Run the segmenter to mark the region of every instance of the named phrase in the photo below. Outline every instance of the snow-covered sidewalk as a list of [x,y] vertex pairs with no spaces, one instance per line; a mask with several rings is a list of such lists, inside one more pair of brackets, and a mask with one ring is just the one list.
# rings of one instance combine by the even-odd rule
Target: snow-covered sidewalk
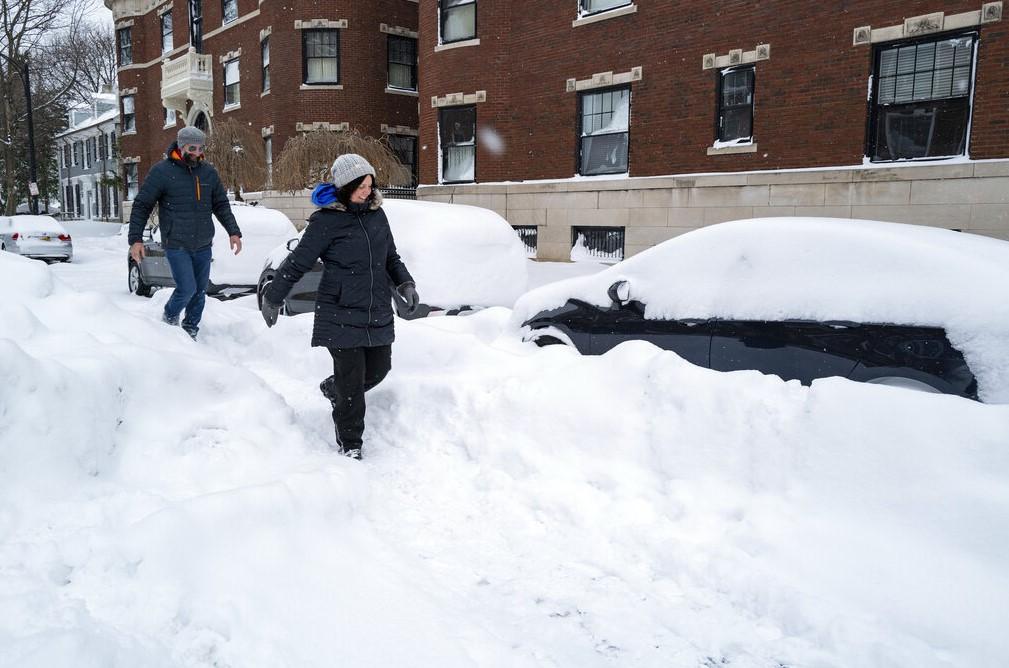
[[126,294],[124,240],[75,235],[75,264],[52,267],[0,253],[0,282],[11,287],[0,307],[0,666],[429,666],[433,667],[590,666],[1002,666],[1009,647],[1001,625],[1009,593],[1009,407],[828,378],[808,388],[751,372],[724,374],[698,368],[645,343],[628,343],[599,358],[521,343],[503,307],[464,317],[398,322],[392,374],[370,396],[364,462],[350,461],[329,452],[333,422],[316,384],[328,371],[328,354],[309,347],[311,316],[289,317],[267,330],[251,298],[209,303],[199,344],[158,321],[166,292],[147,300]]

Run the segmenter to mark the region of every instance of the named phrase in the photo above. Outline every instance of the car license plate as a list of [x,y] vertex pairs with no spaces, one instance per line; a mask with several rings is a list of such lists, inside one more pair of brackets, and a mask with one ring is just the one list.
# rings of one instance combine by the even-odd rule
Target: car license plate
[[47,235],[44,235],[39,238],[43,241],[50,241],[51,239],[51,237]]

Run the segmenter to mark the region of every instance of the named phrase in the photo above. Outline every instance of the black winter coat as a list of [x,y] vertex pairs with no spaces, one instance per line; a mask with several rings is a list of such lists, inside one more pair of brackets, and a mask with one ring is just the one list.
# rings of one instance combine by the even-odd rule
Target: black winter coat
[[128,240],[130,244],[142,241],[143,230],[154,206],[159,204],[159,222],[163,247],[175,249],[198,250],[211,245],[215,230],[211,213],[215,214],[230,236],[242,236],[229,204],[226,192],[215,169],[204,161],[190,167],[182,158],[176,142],[168,150],[168,157],[158,163],[151,169],[134,201],[130,217]]
[[278,269],[265,297],[270,303],[281,304],[296,282],[321,259],[324,267],[316,299],[312,346],[335,348],[373,347],[392,344],[394,337],[394,312],[392,306],[392,289],[413,279],[397,252],[387,217],[381,208],[382,198],[377,189],[366,208],[360,212],[351,211],[338,202],[313,213],[300,242]]

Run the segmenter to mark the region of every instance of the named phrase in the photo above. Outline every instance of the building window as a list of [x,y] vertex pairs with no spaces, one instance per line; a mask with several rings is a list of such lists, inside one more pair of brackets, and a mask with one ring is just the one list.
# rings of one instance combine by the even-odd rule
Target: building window
[[89,138],[84,141],[84,169],[89,169],[93,163],[94,160],[93,155],[93,138]]
[[106,148],[107,146],[104,133],[100,133],[97,139],[97,158],[104,161],[108,158]]
[[238,11],[237,0],[222,0],[222,13],[223,19],[222,24],[227,24],[237,19],[238,15]]
[[441,43],[447,43],[476,38],[476,26],[476,0],[440,0],[440,13]]
[[240,105],[240,92],[239,88],[240,84],[239,61],[237,58],[224,63],[224,108]]
[[83,217],[82,192],[81,183],[74,184],[75,202],[75,207],[76,217]]
[[395,184],[400,185],[416,186],[417,180],[417,137],[406,135],[388,135],[389,144],[399,161],[410,170],[411,178],[410,182],[406,184]]
[[270,91],[270,50],[269,37],[265,37],[261,42],[261,55],[262,77],[262,92]]
[[136,126],[134,100],[134,95],[127,95],[122,97],[122,127],[124,133],[136,132]]
[[264,138],[264,151],[266,163],[267,178],[266,187],[268,188],[272,186],[272,168],[273,164],[272,145],[272,136],[268,136]]
[[724,70],[719,73],[717,141],[726,142],[744,142],[752,139],[753,105],[755,69],[751,66]]
[[536,258],[537,254],[538,232],[538,227],[535,225],[512,225],[523,244],[528,258]]
[[610,263],[621,262],[624,258],[624,249],[625,231],[623,227],[572,226],[572,246],[570,257],[571,261],[588,261]]
[[335,29],[303,30],[303,81],[307,84],[339,84],[339,31]]
[[388,40],[388,86],[392,88],[415,91],[417,90],[417,39],[389,35]]
[[163,108],[164,112],[164,127],[174,127],[177,123],[177,111],[173,108]]
[[442,181],[446,183],[463,182],[473,182],[475,177],[476,127],[476,106],[454,107],[441,109],[439,115],[439,130],[442,158]]
[[190,43],[194,48],[197,53],[202,53],[202,40],[203,36],[202,21],[202,0],[189,0],[190,36]]
[[117,30],[119,62],[120,67],[127,65],[132,64],[131,27],[127,27]]
[[970,105],[973,76],[972,70],[977,36],[972,34],[951,38],[935,39],[878,48],[875,57],[875,84],[873,94],[869,155],[873,161],[947,157],[965,154],[970,115]]
[[124,168],[124,179],[126,187],[126,201],[132,201],[138,193],[138,167],[137,163],[127,163]]
[[163,54],[170,52],[173,48],[173,25],[171,12],[169,11],[161,16],[162,53]]
[[71,165],[71,146],[67,143],[63,148],[64,163],[64,167],[68,169]]
[[579,174],[586,175],[624,173],[628,171],[629,119],[630,88],[620,88],[580,95],[580,155]]
[[602,12],[622,6],[627,6],[632,4],[632,0],[580,0],[581,15],[588,15]]
[[71,185],[67,185],[65,188],[65,193],[64,195],[65,199],[64,203],[65,209],[64,213],[70,217],[73,217],[74,212],[73,189]]
[[110,155],[113,159],[118,157],[117,144],[117,138],[115,132],[109,134],[110,150]]
[[81,142],[75,141],[73,144],[73,166],[79,166],[81,163],[81,159],[82,147]]

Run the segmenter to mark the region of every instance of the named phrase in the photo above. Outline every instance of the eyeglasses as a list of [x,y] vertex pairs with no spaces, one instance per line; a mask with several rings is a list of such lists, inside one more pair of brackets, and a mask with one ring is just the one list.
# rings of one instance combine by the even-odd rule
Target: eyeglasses
[[192,153],[201,152],[205,152],[206,145],[187,145],[182,148],[186,152]]

